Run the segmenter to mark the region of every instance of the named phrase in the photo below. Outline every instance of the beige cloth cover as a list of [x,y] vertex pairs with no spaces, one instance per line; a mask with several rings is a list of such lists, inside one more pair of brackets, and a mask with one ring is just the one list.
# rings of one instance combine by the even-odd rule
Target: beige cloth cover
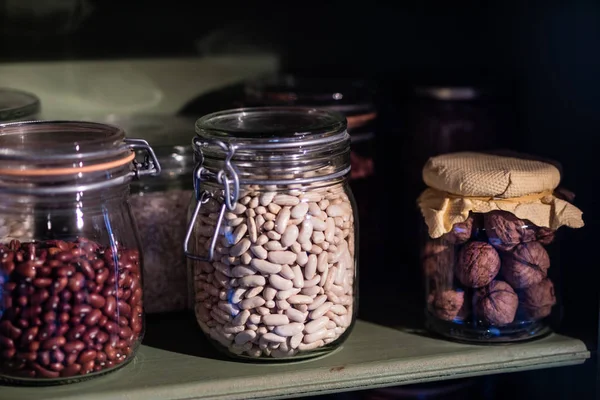
[[418,203],[427,225],[430,237],[437,238],[451,231],[453,224],[466,221],[470,212],[485,213],[497,210],[507,211],[538,226],[556,229],[564,225],[573,228],[583,227],[582,213],[579,209],[568,202],[557,197],[553,193],[560,183],[560,173],[556,167],[550,164],[538,161],[509,157],[469,152],[446,154],[429,159],[423,169],[423,179],[429,187],[419,196]]

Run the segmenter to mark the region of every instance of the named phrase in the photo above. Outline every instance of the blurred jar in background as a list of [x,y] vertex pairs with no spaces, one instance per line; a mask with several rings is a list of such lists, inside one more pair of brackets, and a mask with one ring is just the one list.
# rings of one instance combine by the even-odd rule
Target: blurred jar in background
[[0,88],[0,124],[3,123],[13,122],[39,119],[39,115],[41,110],[41,106],[39,98],[35,95],[30,93],[14,89],[4,88]]
[[352,165],[351,179],[357,179],[366,178],[374,174],[374,144],[374,126],[377,116],[374,100],[375,91],[371,84],[364,81],[321,78],[312,78],[289,75],[278,75],[247,82],[245,86],[246,106],[308,106],[326,109],[339,112],[346,116],[348,124],[348,131],[351,135],[352,145],[351,161]]

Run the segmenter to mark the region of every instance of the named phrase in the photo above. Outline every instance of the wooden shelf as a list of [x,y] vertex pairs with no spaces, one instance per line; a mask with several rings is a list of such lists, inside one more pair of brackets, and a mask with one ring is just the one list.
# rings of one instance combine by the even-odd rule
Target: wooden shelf
[[198,331],[175,321],[165,320],[160,325],[161,334],[149,334],[134,361],[123,369],[99,378],[75,384],[53,387],[0,387],[0,399],[39,400],[70,399],[103,400],[187,400],[205,398],[228,399],[282,398],[432,381],[498,373],[580,364],[591,356],[581,340],[556,334],[534,341],[519,344],[486,346],[461,344],[394,329],[358,320],[351,336],[340,350],[319,359],[292,363],[264,364],[238,362],[219,356],[200,335]]

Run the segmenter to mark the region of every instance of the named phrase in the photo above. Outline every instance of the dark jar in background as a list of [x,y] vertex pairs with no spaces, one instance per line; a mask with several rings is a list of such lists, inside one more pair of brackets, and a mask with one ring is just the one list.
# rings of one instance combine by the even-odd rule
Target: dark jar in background
[[[96,123],[56,121],[36,121],[0,125],[0,221],[27,220],[31,223],[0,238],[0,379],[14,383],[30,385],[60,384],[82,380],[117,369],[132,360],[144,334],[144,319],[142,299],[142,258],[138,235],[128,200],[130,181],[140,176],[160,173],[160,167],[146,141],[126,138],[121,128]],[[144,149],[147,153],[144,162],[135,161],[135,149]]]

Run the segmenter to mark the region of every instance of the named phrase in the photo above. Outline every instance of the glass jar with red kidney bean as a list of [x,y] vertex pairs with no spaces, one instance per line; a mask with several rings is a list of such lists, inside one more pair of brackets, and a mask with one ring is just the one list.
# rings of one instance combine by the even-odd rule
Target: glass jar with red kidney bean
[[[160,173],[160,168],[149,145],[144,141],[125,138],[125,133],[117,127],[95,123],[58,121],[35,121],[0,125],[0,217],[26,216],[32,223],[22,236],[0,237],[0,379],[18,384],[43,385],[74,382],[108,372],[126,364],[133,358],[144,334],[140,245],[128,200],[130,180],[143,175]],[[143,163],[135,160],[135,149],[146,149],[147,155]]]

